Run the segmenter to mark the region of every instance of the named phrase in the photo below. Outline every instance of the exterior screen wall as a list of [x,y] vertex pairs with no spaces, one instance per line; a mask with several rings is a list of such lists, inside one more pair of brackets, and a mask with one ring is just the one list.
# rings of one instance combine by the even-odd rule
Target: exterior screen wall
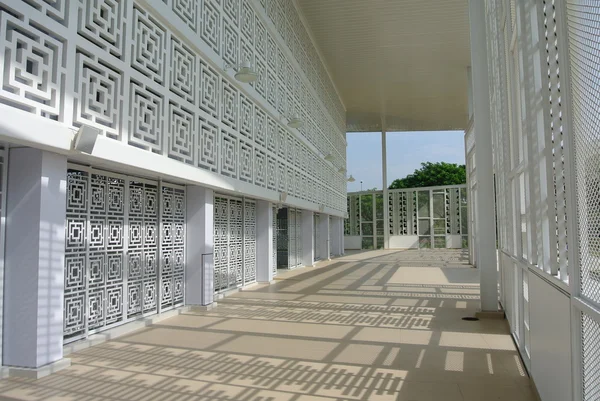
[[106,173],[72,165],[68,171],[67,188],[67,219],[66,223],[64,336],[66,341],[72,341],[139,317],[159,312],[183,304],[184,295],[185,237],[185,192],[184,188],[117,174]]
[[256,281],[256,205],[255,201],[221,195],[216,195],[214,207],[214,237],[215,245],[214,252],[215,256],[214,260],[215,268],[214,274],[215,286],[215,292],[220,292],[240,287]]
[[[0,53],[6,56],[0,68],[3,84],[0,94],[0,104],[27,118],[37,119],[53,127],[69,129],[87,125],[100,129],[101,135],[154,157],[158,156],[201,170],[213,183],[242,184],[273,199],[277,190],[289,192],[291,204],[299,200],[312,203],[315,210],[321,203],[341,216],[346,211],[346,179],[337,166],[346,165],[345,143],[345,109],[293,2],[244,0],[162,1],[130,0],[102,2],[86,1],[0,0]],[[250,61],[260,77],[250,85],[236,81],[232,69],[223,69],[224,64],[237,64],[245,60]],[[291,130],[282,118],[296,114],[301,116],[305,126],[298,130]],[[321,158],[320,153],[332,154],[335,159],[332,165]]]
[[384,206],[388,208],[388,223],[391,248],[468,248],[468,226],[467,193],[465,185],[455,186],[388,190],[388,198],[385,203],[381,191],[352,193],[348,195],[349,216],[344,223],[344,236],[359,238],[362,243],[362,249],[372,249],[384,247]]

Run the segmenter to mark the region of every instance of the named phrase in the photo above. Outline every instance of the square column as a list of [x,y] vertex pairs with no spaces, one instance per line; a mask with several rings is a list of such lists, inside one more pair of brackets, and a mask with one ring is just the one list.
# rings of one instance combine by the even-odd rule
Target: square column
[[322,260],[330,260],[330,249],[329,232],[330,228],[329,223],[329,215],[325,214],[320,214],[320,220],[318,229],[320,230],[320,244],[317,244],[319,248],[319,255]]
[[11,367],[11,374],[23,374],[30,377],[40,377],[70,364],[69,360],[63,360],[64,284],[65,231],[66,211],[67,165],[66,156],[31,148],[12,148],[10,152],[8,172],[5,271],[3,364]]
[[273,208],[271,202],[260,200],[256,202],[256,228],[257,232],[256,237],[256,266],[257,282],[271,282],[274,277],[273,254],[273,236],[277,234],[273,230],[273,220],[277,218],[273,214]]
[[190,305],[200,305],[204,306],[212,304],[214,299],[214,190],[196,186],[186,186],[186,261],[185,304]]
[[302,213],[302,219],[301,226],[302,230],[303,252],[302,259],[303,257],[303,264],[306,266],[312,266],[314,263],[315,250],[314,249],[314,212],[304,210]]
[[477,187],[474,205],[476,213],[475,220],[477,239],[476,249],[477,265],[480,271],[481,310],[487,312],[498,311],[498,282],[496,248],[496,238],[494,194],[493,158],[491,120],[490,95],[488,71],[488,59],[486,33],[486,21],[485,2],[478,0],[469,0],[469,12],[471,47],[472,81],[474,121],[476,174]]

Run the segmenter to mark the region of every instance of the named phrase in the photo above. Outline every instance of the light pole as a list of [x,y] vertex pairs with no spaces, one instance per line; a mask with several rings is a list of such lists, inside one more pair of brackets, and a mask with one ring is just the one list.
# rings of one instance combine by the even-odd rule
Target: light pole
[[362,186],[363,182],[361,179],[360,184],[361,186],[360,189],[362,193]]

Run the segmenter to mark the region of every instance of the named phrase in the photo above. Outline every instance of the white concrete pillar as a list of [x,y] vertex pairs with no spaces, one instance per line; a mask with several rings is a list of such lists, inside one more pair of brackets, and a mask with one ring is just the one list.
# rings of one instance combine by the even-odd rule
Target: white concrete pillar
[[493,178],[493,159],[492,144],[490,98],[488,78],[488,60],[487,51],[485,3],[480,0],[469,0],[472,77],[474,118],[475,150],[477,190],[476,203],[477,247],[476,251],[480,273],[481,310],[486,311],[498,311],[498,283],[497,272]]
[[42,369],[58,369],[60,365],[65,365],[63,358],[63,325],[64,267],[67,175],[67,160],[65,156],[31,148],[12,148],[10,152],[8,174],[6,229],[4,315],[4,365],[30,369],[34,376]]
[[320,240],[319,248],[320,256],[321,260],[330,260],[330,253],[329,230],[330,230],[329,223],[329,215],[321,213],[320,218],[320,227],[318,228],[320,231],[320,236],[319,240]]
[[191,185],[186,187],[186,271],[185,294],[185,303],[189,305],[201,305],[205,306],[213,303],[214,295],[214,190]]
[[273,236],[277,234],[273,230],[273,220],[277,218],[273,213],[273,208],[271,202],[259,200],[257,203],[256,225],[257,235],[257,252],[256,256],[257,282],[268,282],[272,281],[274,277],[273,254]]
[[[382,173],[383,205],[383,227],[384,249],[389,249],[389,233],[390,229],[389,224],[389,218],[388,195],[389,193],[387,185],[387,144],[386,135],[385,118],[382,121],[381,146],[382,144]],[[374,229],[375,238],[377,238],[377,226],[375,222]],[[376,201],[373,204],[374,209],[376,209]]]
[[306,266],[312,266],[314,263],[315,250],[314,249],[314,212],[305,210],[303,210],[302,215],[302,219],[301,226],[302,230],[303,252],[303,264]]

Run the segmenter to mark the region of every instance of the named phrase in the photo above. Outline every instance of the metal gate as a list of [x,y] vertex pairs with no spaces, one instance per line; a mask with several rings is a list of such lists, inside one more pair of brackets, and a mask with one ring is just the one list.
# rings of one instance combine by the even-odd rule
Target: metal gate
[[272,261],[273,265],[272,267],[273,273],[273,277],[277,276],[277,211],[278,211],[277,207],[272,207],[272,249]]
[[320,246],[320,214],[315,213],[314,216],[314,236],[313,234],[314,242],[314,260],[317,261],[321,259]]
[[292,208],[288,208],[288,268],[293,268],[303,266],[303,249],[302,226],[302,211]]
[[214,284],[214,291],[219,292],[240,287],[256,281],[256,205],[255,201],[221,195],[216,195],[214,209]]
[[184,187],[77,166],[70,164],[67,176],[66,244],[65,255],[64,336],[66,343],[144,316],[157,313],[184,304],[185,231],[185,191]]

